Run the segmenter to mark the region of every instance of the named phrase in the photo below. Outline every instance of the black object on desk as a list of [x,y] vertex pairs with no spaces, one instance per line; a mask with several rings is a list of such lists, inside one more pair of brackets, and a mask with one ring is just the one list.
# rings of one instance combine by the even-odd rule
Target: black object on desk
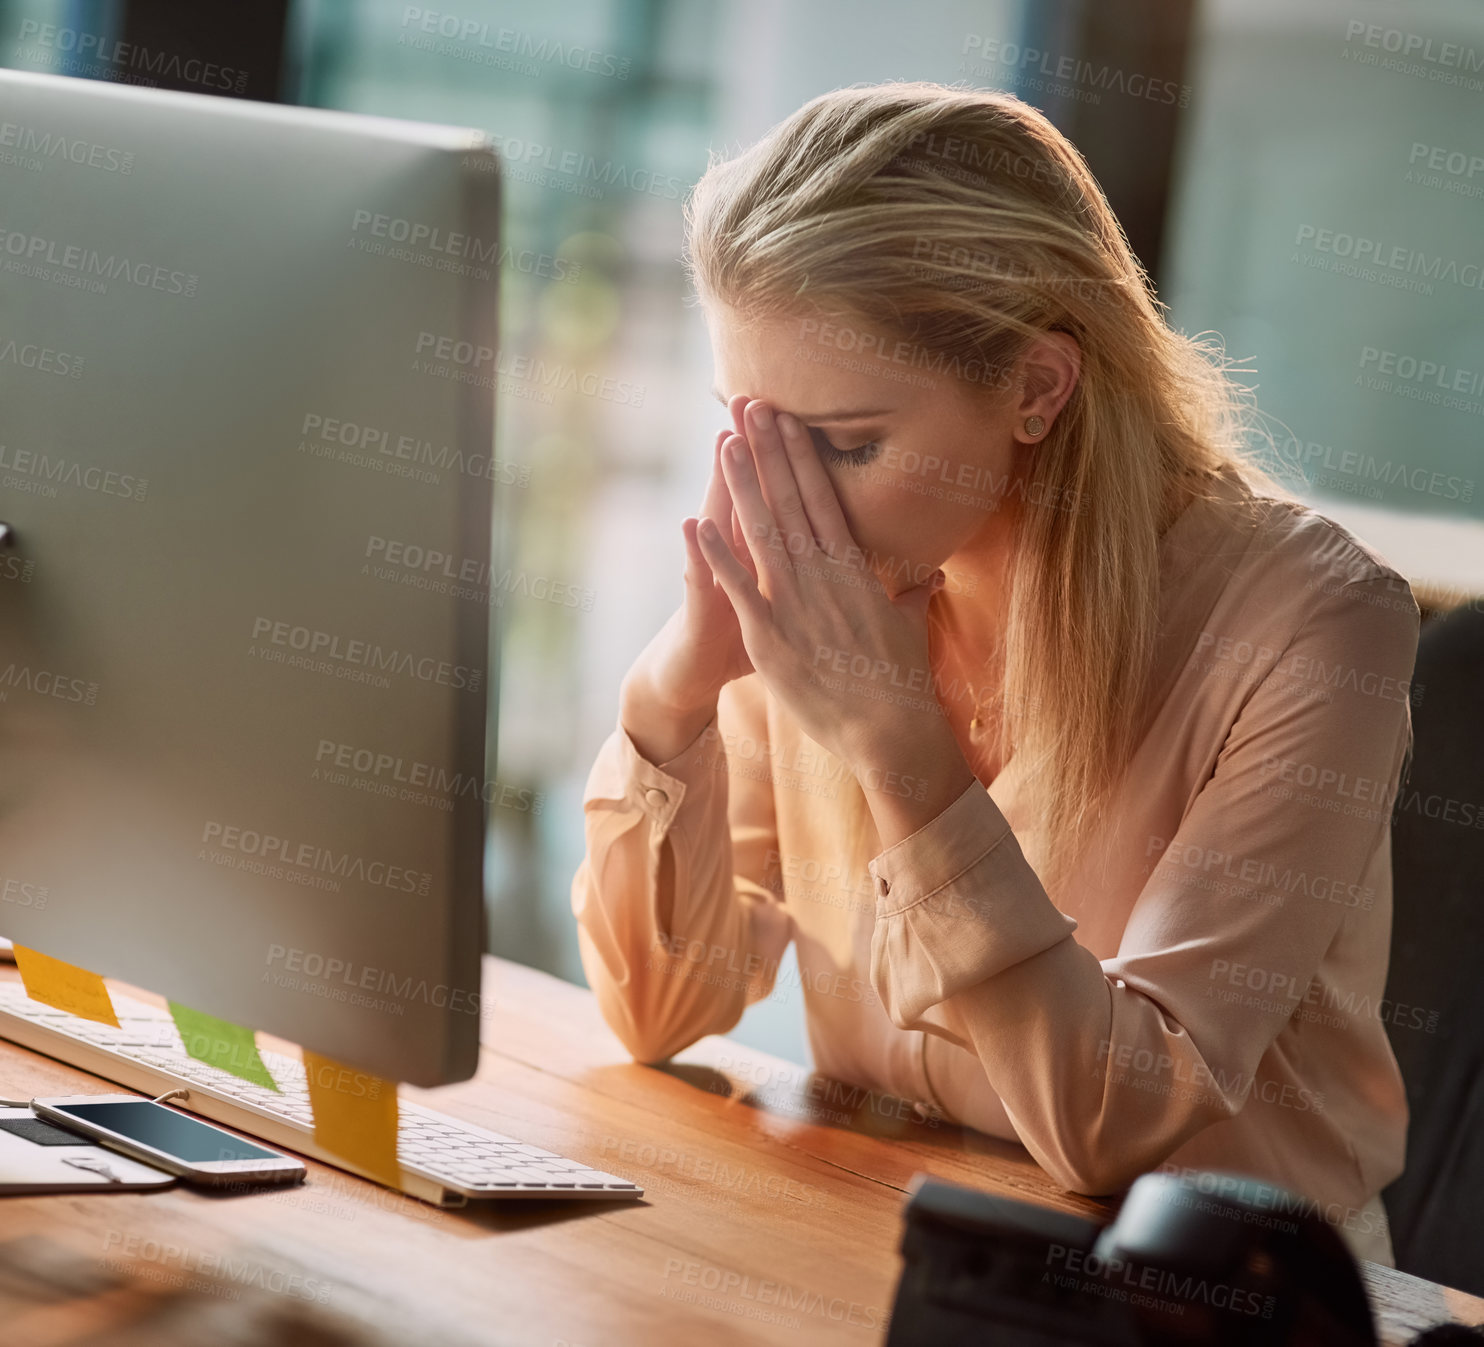
[[1190,1177],[1152,1172],[1136,1180],[1113,1222],[1104,1228],[1088,1220],[918,1176],[906,1209],[902,1250],[905,1266],[897,1290],[886,1347],[935,1347],[944,1342],[992,1341],[998,1347],[1052,1347],[1058,1345],[1275,1344],[1306,1347],[1377,1347],[1374,1323],[1356,1262],[1337,1232],[1296,1196],[1240,1176],[1205,1174]]

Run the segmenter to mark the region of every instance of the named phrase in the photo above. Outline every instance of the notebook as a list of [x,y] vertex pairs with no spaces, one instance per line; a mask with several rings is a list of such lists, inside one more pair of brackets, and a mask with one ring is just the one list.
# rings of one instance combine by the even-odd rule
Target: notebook
[[168,1187],[176,1182],[176,1177],[100,1146],[83,1137],[39,1120],[28,1108],[0,1107],[0,1195],[108,1190],[131,1191]]

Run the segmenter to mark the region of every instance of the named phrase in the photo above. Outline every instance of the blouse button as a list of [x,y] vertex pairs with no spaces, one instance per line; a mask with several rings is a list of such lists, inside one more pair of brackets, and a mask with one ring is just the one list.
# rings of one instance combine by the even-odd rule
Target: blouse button
[[878,896],[884,897],[888,895],[890,891],[890,886],[889,881],[883,876],[877,876],[876,881]]
[[651,806],[657,809],[662,807],[668,802],[668,798],[664,791],[657,788],[648,788],[645,793],[645,799]]

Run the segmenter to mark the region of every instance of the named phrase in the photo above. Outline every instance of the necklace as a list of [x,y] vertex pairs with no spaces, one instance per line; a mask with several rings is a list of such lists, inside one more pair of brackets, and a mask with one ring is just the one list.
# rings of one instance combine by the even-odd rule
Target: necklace
[[999,717],[995,712],[995,704],[999,696],[998,690],[992,683],[987,693],[980,687],[971,685],[966,677],[962,679],[962,685],[972,701],[972,710],[969,726],[969,732],[977,738],[985,734],[997,722]]
[[[972,652],[964,648],[959,627],[947,606],[934,603],[928,609],[929,625],[935,627],[940,650],[939,666],[942,671],[954,670],[958,675],[949,681],[950,699],[960,702],[965,695],[971,700],[972,710],[968,725],[969,736],[978,744],[993,730],[1001,718],[997,703],[1002,695],[1000,682],[994,677],[995,666],[1002,663],[1003,650],[996,649],[975,672],[990,675],[988,686],[972,684],[968,675]],[[960,641],[953,640],[955,635],[960,635]]]

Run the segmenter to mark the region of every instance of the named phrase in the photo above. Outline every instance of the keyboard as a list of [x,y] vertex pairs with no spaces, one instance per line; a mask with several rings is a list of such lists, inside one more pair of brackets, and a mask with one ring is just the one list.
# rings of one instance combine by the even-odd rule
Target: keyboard
[[[276,1093],[188,1056],[172,1018],[164,1010],[115,994],[112,1001],[121,1028],[82,1019],[31,1000],[19,984],[0,984],[0,1037],[153,1097],[178,1089],[189,1090],[188,1097],[170,1102],[254,1137],[380,1183],[380,1179],[316,1144],[304,1068],[298,1060],[265,1050],[260,1055],[282,1093]],[[629,1199],[643,1197],[643,1189],[632,1182],[404,1100],[399,1100],[398,1144],[402,1192],[442,1207],[459,1207],[474,1199]]]

